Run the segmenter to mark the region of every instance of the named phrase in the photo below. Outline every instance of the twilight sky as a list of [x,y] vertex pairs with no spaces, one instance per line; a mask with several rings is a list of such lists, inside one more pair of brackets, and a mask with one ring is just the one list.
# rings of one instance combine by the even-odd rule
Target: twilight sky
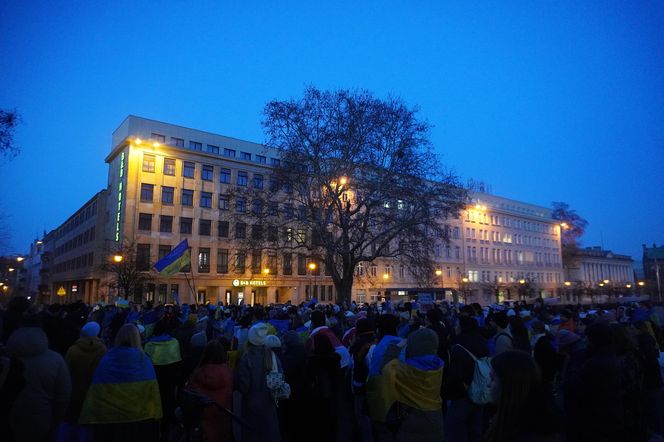
[[550,1],[496,2],[325,2],[253,1],[231,2],[47,1],[7,0],[0,3],[1,108],[16,108],[24,117],[15,139],[23,152],[11,162],[0,164],[0,211],[8,217],[13,240],[3,251],[26,252],[32,239],[57,226],[107,183],[107,168],[103,160],[110,149],[111,134],[128,113],[258,142],[265,140],[260,125],[262,107],[267,101],[300,96],[308,84],[323,88],[367,88],[383,98],[392,93],[421,108],[421,116],[434,125],[431,137],[445,164],[463,178],[487,181],[497,195],[547,206],[553,201],[566,201],[591,223],[583,241],[641,258],[641,243],[664,242],[664,2],[606,2]]

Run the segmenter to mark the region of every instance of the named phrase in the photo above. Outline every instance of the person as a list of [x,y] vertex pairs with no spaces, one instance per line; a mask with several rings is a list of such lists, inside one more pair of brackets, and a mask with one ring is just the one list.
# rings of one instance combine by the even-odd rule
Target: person
[[514,350],[514,339],[509,327],[509,318],[505,311],[497,311],[492,316],[491,323],[493,324],[496,330],[496,334],[494,338],[495,344],[495,356],[505,351]]
[[313,336],[312,347],[307,359],[306,372],[311,408],[317,410],[309,416],[311,428],[319,431],[319,439],[329,442],[335,441],[337,437],[339,414],[336,406],[337,402],[337,396],[342,393],[338,390],[337,380],[340,370],[340,356],[335,350],[331,342],[322,332]]
[[46,334],[40,327],[40,322],[36,315],[29,310],[14,324],[18,326],[8,338],[7,349],[10,355],[22,362],[25,385],[14,401],[10,414],[10,429],[15,441],[50,440],[54,438],[57,429],[64,417],[71,394],[71,380],[67,366],[62,356],[49,348]]
[[182,366],[180,348],[178,341],[169,334],[169,330],[174,330],[171,322],[165,317],[157,322],[154,331],[154,335],[145,345],[145,352],[150,358],[154,366],[159,386],[162,405],[163,418],[161,422],[161,433],[162,441],[166,439],[170,433],[171,427],[175,422],[176,390]]
[[[233,374],[226,362],[226,350],[220,340],[214,339],[207,343],[199,365],[188,380],[187,387],[209,397],[228,410],[232,410]],[[210,406],[203,409],[202,427],[205,439],[210,441],[227,442],[232,441],[232,424],[230,416],[217,408]]]
[[460,316],[457,333],[451,344],[448,376],[443,390],[445,398],[449,400],[448,405],[448,411],[445,417],[445,442],[476,442],[480,440],[482,435],[483,407],[472,402],[468,397],[467,388],[473,380],[475,366],[475,362],[468,352],[472,353],[477,358],[489,356],[489,349],[486,339],[480,334],[478,322],[474,318],[467,316]]
[[526,327],[523,320],[520,316],[516,315],[509,318],[509,329],[512,335],[512,342],[513,348],[519,350],[523,351],[527,353],[531,353],[532,349],[530,341],[528,329]]
[[379,422],[385,422],[383,430],[387,429],[389,433],[383,431],[379,436],[381,440],[400,442],[438,442],[443,440],[443,426],[442,403],[440,394],[444,362],[438,356],[438,336],[434,331],[426,328],[421,328],[412,332],[408,335],[405,351],[405,362],[400,361],[401,346],[391,344],[384,359],[385,363],[377,380],[376,388],[369,396],[368,400],[372,416]]
[[309,436],[306,431],[302,431],[302,416],[306,415],[309,409],[307,401],[306,376],[306,353],[304,348],[304,344],[299,335],[296,331],[290,330],[285,333],[283,337],[283,342],[284,350],[282,359],[285,381],[291,386],[291,393],[290,398],[280,401],[278,411],[281,424],[282,439],[285,441],[302,442],[308,440]]
[[486,434],[484,440],[488,442],[547,442],[562,441],[560,413],[556,411],[551,392],[542,388],[540,370],[530,354],[522,351],[505,351],[493,358],[491,362],[492,369],[491,378],[492,395],[497,405],[497,410]]
[[115,345],[102,357],[96,370],[81,410],[79,424],[91,426],[95,442],[126,442],[130,440],[139,440],[146,442],[158,440],[159,430],[157,421],[162,418],[162,411],[158,385],[154,368],[150,358],[143,352],[140,335],[136,326],[130,323],[121,326],[116,335]]
[[[237,389],[242,395],[241,417],[246,421],[251,423],[251,428],[242,428],[242,442],[277,442],[281,440],[276,404],[272,392],[266,385],[266,376],[272,369],[273,360],[279,364],[277,359],[272,357],[272,351],[265,347],[265,341],[269,331],[268,324],[259,321],[248,330],[246,351],[241,357],[238,369],[236,384]],[[281,365],[276,368],[282,373]]]
[[353,358],[352,379],[352,390],[354,397],[354,409],[355,417],[361,436],[363,442],[373,442],[371,426],[371,421],[369,417],[366,399],[366,382],[368,374],[368,366],[366,360],[366,356],[371,346],[375,344],[375,340],[374,323],[372,318],[362,318],[357,321],[355,338],[351,345],[349,350]]
[[72,394],[70,403],[65,416],[65,421],[68,425],[69,433],[69,437],[74,440],[78,440],[78,433],[84,438],[86,433],[85,429],[78,426],[78,422],[80,415],[82,406],[96,369],[99,362],[107,350],[105,345],[98,336],[101,330],[100,324],[93,322],[88,322],[82,328],[80,332],[80,337],[76,343],[68,349],[65,358],[70,373],[72,386]]
[[644,403],[648,430],[655,435],[664,435],[664,426],[663,417],[661,411],[664,404],[664,399],[662,389],[663,384],[659,361],[660,352],[657,347],[657,342],[646,326],[646,322],[638,320],[633,323],[635,331],[640,355],[644,372],[643,386],[645,399]]

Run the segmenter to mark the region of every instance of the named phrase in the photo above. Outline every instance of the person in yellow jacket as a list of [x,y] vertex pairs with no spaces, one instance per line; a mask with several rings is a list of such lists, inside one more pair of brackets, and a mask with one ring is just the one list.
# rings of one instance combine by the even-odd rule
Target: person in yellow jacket
[[174,413],[176,404],[176,388],[181,367],[181,351],[179,341],[169,334],[169,327],[166,321],[160,319],[155,326],[155,331],[153,336],[145,345],[145,352],[150,358],[154,366],[160,391],[163,414],[163,419],[161,425],[162,440],[166,440],[175,421]]
[[367,385],[367,397],[370,415],[379,431],[391,433],[391,438],[399,442],[406,441],[440,441],[443,437],[443,426],[442,403],[440,394],[444,362],[437,356],[438,335],[430,329],[420,328],[408,336],[403,361],[398,358],[401,348],[397,345],[391,345],[383,359],[384,365],[380,375],[369,377]]

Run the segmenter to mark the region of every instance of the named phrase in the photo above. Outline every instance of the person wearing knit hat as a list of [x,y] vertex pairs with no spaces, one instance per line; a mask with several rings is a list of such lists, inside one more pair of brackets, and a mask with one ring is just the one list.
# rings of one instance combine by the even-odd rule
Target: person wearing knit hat
[[255,346],[261,346],[265,345],[265,341],[268,334],[269,329],[267,324],[263,322],[258,322],[249,329],[248,335],[248,339],[249,343]]
[[280,339],[275,335],[267,335],[265,339],[265,346],[269,348],[280,348],[282,344]]

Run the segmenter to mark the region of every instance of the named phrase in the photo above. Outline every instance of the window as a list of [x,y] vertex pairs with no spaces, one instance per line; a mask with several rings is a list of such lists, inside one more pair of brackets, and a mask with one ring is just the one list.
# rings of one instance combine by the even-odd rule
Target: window
[[377,275],[377,267],[376,265],[372,265],[371,267],[370,265],[370,276],[372,277],[376,277]]
[[183,177],[190,178],[194,178],[195,166],[196,165],[192,162],[185,162],[187,161],[183,162]]
[[231,170],[227,168],[221,168],[220,173],[220,183],[229,184],[231,183]]
[[278,214],[278,203],[275,201],[270,201],[268,202],[267,211],[267,215],[270,216],[277,216]]
[[212,181],[213,179],[213,166],[209,165],[203,165],[202,168],[201,179],[204,181]]
[[279,183],[278,179],[274,177],[270,177],[269,180],[269,190],[272,192],[277,192],[279,189]]
[[143,156],[143,160],[142,171],[145,172],[154,173],[155,171],[155,159],[154,155],[144,154]]
[[246,210],[246,202],[245,198],[237,198],[236,201],[236,212],[239,213],[244,213]]
[[236,273],[244,273],[246,268],[246,256],[244,252],[240,251],[238,251],[235,256],[235,269]]
[[229,209],[229,199],[227,195],[220,195],[219,198],[219,210],[228,211]]
[[251,153],[245,152],[240,152],[240,159],[242,160],[251,161],[252,155]]
[[284,215],[285,219],[292,219],[294,215],[294,209],[292,204],[288,203],[284,205]]
[[236,152],[234,149],[224,148],[223,153],[224,156],[232,158],[235,158],[236,154]]
[[165,143],[165,138],[167,138],[163,135],[155,133],[153,133],[152,132],[151,137],[154,141],[164,144],[162,143]]
[[296,241],[300,244],[302,244],[306,243],[306,230],[302,228],[298,228],[297,231]]
[[278,274],[277,259],[277,255],[272,252],[268,252],[267,261],[267,270],[270,274],[274,274],[274,275]]
[[212,193],[208,192],[201,192],[200,201],[200,207],[205,208],[211,208],[212,206]]
[[177,147],[184,147],[184,139],[173,137],[171,137],[171,144]]
[[199,248],[198,259],[198,273],[209,273],[210,269],[210,248]]
[[209,153],[218,154],[220,153],[220,149],[219,146],[216,146],[208,144],[207,147],[207,152]]
[[218,249],[217,260],[217,273],[225,274],[228,273],[228,260],[229,254],[228,249]]
[[278,240],[278,227],[273,225],[269,225],[267,229],[267,240],[272,243],[276,243]]
[[283,274],[286,275],[292,275],[292,254],[290,253],[285,253],[282,255],[283,263]]
[[238,239],[245,239],[246,237],[246,223],[242,223],[240,222],[235,224],[235,238]]
[[171,216],[164,215],[160,215],[160,226],[159,231],[163,233],[171,233],[172,231],[173,217]]
[[201,219],[199,221],[199,235],[204,236],[210,236],[211,234],[211,220]]
[[306,255],[302,254],[298,254],[298,270],[297,268],[298,275],[306,275],[307,273],[307,262]]
[[264,185],[264,179],[263,175],[259,174],[254,174],[253,179],[253,187],[257,189],[263,189]]
[[141,201],[148,202],[152,202],[153,200],[153,193],[154,185],[150,184],[142,183],[141,186]]
[[237,180],[236,185],[246,187],[248,184],[248,173],[243,171],[238,171],[237,176]]
[[256,162],[260,163],[261,164],[265,164],[267,163],[266,158],[266,156],[260,155],[256,155]]
[[254,199],[252,202],[252,211],[254,215],[258,216],[262,213],[263,209],[263,203],[261,199]]
[[253,251],[252,256],[252,272],[256,274],[262,273],[261,272],[261,266],[262,256],[261,251]]
[[182,197],[181,202],[183,206],[193,206],[193,196],[194,190],[184,189],[182,191]]
[[168,205],[172,205],[174,201],[174,188],[172,187],[162,186],[162,204]]
[[137,244],[136,263],[136,270],[142,271],[146,271],[150,269],[150,244]]
[[276,167],[280,166],[280,160],[276,158],[270,158],[270,163],[271,165]]
[[176,159],[166,158],[164,160],[163,174],[166,175],[174,176],[176,172]]
[[139,217],[138,228],[139,230],[150,231],[152,230],[152,214],[144,213],[139,213]]
[[171,246],[169,245],[159,245],[158,252],[158,260],[160,260],[164,258],[165,256],[169,254],[171,250]]
[[259,224],[254,224],[256,225],[252,225],[252,227],[251,238],[255,240],[262,240],[263,236],[263,225]]
[[459,227],[454,227],[453,232],[453,239],[459,239],[460,234],[460,230]]
[[193,141],[190,141],[189,143],[189,147],[191,150],[202,151],[202,143]]
[[288,243],[292,242],[293,238],[293,229],[291,228],[286,227],[285,229],[284,227],[284,242]]
[[191,234],[192,232],[192,218],[182,217],[180,217],[180,233],[183,234]]
[[227,221],[219,221],[218,224],[218,237],[223,238],[227,238],[229,235],[229,222]]

